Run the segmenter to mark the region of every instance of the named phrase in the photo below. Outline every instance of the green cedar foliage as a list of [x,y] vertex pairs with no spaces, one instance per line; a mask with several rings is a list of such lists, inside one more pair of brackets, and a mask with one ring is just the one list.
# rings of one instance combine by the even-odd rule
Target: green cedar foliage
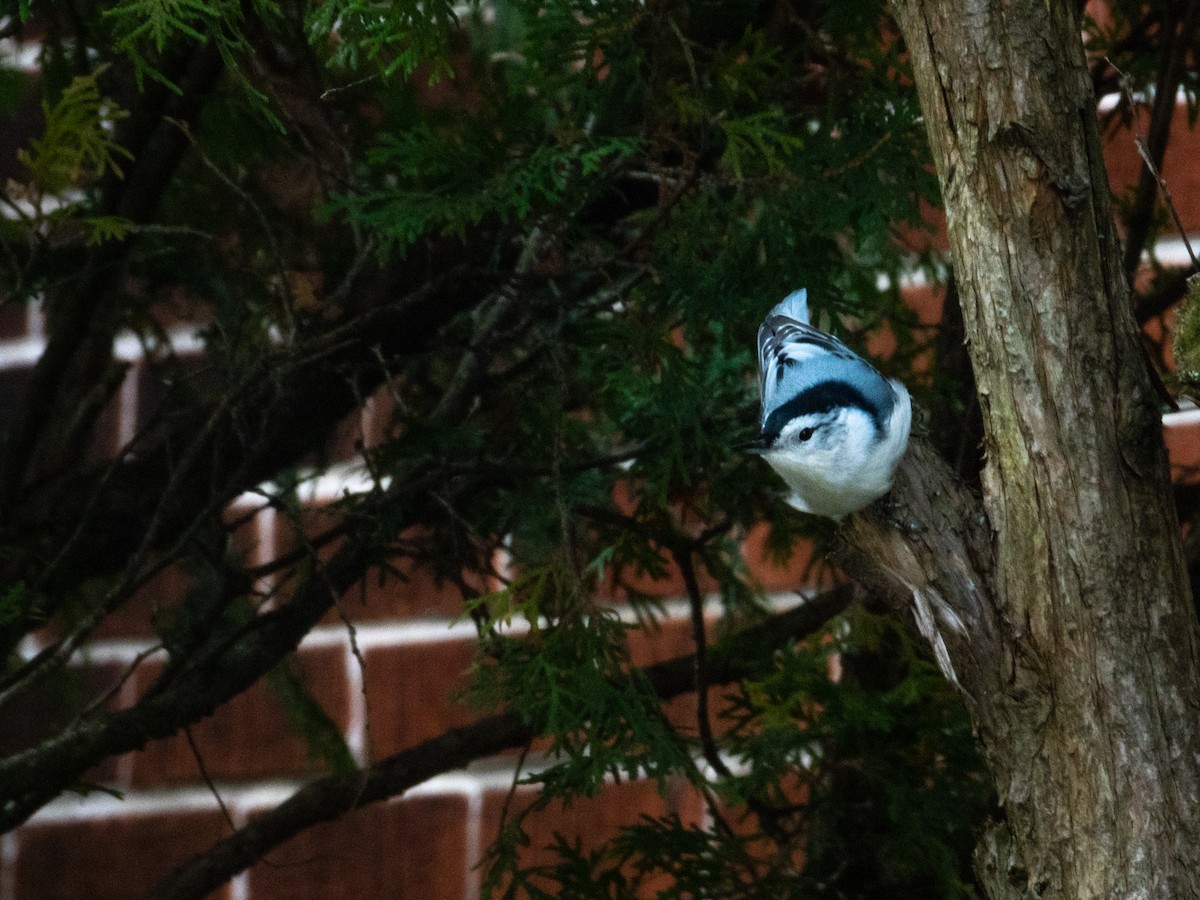
[[[514,239],[551,245],[545,287],[525,287],[523,316],[490,347],[495,372],[515,372],[514,389],[451,433],[425,431],[421,406],[403,417],[402,437],[375,452],[379,472],[421,451],[492,459],[496,465],[546,474],[474,496],[447,531],[503,535],[520,573],[507,590],[475,600],[476,619],[501,632],[514,619],[528,630],[520,637],[492,636],[476,671],[475,701],[517,709],[549,739],[550,764],[531,769],[526,781],[539,789],[531,806],[514,810],[488,860],[485,883],[500,896],[565,897],[702,896],[723,897],[921,888],[930,896],[966,896],[973,828],[986,807],[988,791],[956,701],[906,645],[909,673],[886,694],[832,685],[825,662],[833,645],[794,648],[763,660],[762,682],[746,682],[719,744],[737,773],[712,784],[695,733],[670,726],[654,696],[631,673],[623,624],[597,599],[622,572],[663,572],[663,536],[717,528],[695,559],[717,582],[731,623],[756,617],[760,601],[730,536],[765,514],[777,520],[782,545],[798,523],[779,507],[773,484],[732,449],[754,430],[753,334],[765,307],[794,286],[808,284],[818,311],[873,321],[896,310],[896,297],[877,288],[879,273],[895,276],[913,261],[895,243],[897,226],[920,227],[916,201],[932,194],[915,99],[897,83],[898,57],[853,30],[878,23],[878,6],[833,26],[829,34],[875,57],[807,91],[815,48],[773,40],[751,5],[677,7],[654,15],[640,3],[618,3],[504,3],[463,15],[469,42],[456,53],[454,79],[475,96],[471,111],[392,105],[393,119],[363,155],[352,190],[335,192],[324,212],[330,222],[344,217],[373,236],[380,257],[412,255],[432,236],[471,243],[487,236],[492,260]],[[656,778],[665,792],[690,783],[737,826],[698,826],[669,817],[635,824],[598,849],[562,840],[543,850],[560,861],[530,865],[524,852],[527,816],[599,791],[607,779]],[[796,866],[806,843],[822,867],[868,823],[878,836],[859,880]],[[371,37],[353,58],[339,47],[331,60],[359,79],[368,57],[383,77],[411,66],[411,52]],[[873,774],[846,810],[826,774],[859,761]],[[845,738],[870,728],[877,737],[932,705],[880,764],[882,743]],[[821,786],[807,811],[792,812],[780,786],[800,778]],[[610,509],[616,480],[626,485],[628,523],[593,515]],[[440,55],[420,76],[446,80],[440,48],[422,31],[412,36]],[[902,350],[889,363],[901,371],[914,346],[898,317]],[[624,466],[599,470],[581,463],[629,451]],[[435,348],[433,363],[449,374],[460,350]]]
[[1176,326],[1173,348],[1177,363],[1179,377],[1183,390],[1188,393],[1194,392],[1200,384],[1200,278],[1193,274],[1187,281],[1187,296],[1181,308]]

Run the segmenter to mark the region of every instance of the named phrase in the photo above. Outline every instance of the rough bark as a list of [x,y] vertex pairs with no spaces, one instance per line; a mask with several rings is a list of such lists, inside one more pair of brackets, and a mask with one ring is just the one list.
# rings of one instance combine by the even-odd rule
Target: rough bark
[[[985,425],[982,507],[960,494],[918,442],[896,485],[901,522],[885,521],[877,510],[848,524],[843,561],[913,613],[965,693],[1007,814],[1007,827],[981,846],[980,873],[993,897],[1095,898],[1200,896],[1200,759],[1195,711],[1200,703],[1196,632],[1155,403],[1123,273],[1100,149],[1093,97],[1074,5],[1028,0],[896,0],[893,8],[907,43],[945,202],[952,255]],[[871,541],[886,549],[871,559]]]

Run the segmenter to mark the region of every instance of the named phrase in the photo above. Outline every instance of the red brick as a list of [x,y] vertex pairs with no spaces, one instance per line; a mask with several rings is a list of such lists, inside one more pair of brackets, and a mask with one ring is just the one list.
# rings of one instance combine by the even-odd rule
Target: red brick
[[[613,603],[625,602],[634,593],[659,598],[671,598],[685,596],[686,588],[682,573],[668,552],[664,550],[658,553],[657,558],[650,560],[652,572],[632,563],[615,570],[608,566],[595,594],[599,599]],[[697,533],[710,523],[703,521],[691,498],[679,495],[670,499],[670,512],[673,526],[683,533]],[[618,513],[632,516],[636,514],[640,485],[619,481],[614,488],[612,500]],[[701,593],[711,593],[718,590],[718,584],[701,565],[697,565],[695,573]]]
[[[101,696],[109,694],[124,675],[127,666],[114,663],[73,665],[14,701],[4,709],[3,726],[0,730],[0,755],[8,755],[27,748],[56,733]],[[115,757],[103,761],[84,775],[82,781],[112,784],[118,782],[118,763]],[[108,707],[115,708],[121,706],[119,690],[109,700]]]
[[391,385],[385,384],[369,397],[363,407],[363,437],[365,446],[369,448],[379,447],[397,434],[394,419],[396,404],[394,397],[396,391]]
[[834,580],[830,568],[815,557],[812,543],[807,540],[797,541],[793,545],[790,557],[781,562],[773,558],[766,548],[771,526],[761,523],[751,529],[742,544],[743,557],[754,579],[766,592],[799,591],[830,584]]
[[22,368],[0,370],[0,422],[10,422],[14,420],[23,400],[31,378],[31,370]]
[[88,452],[91,460],[111,460],[117,456],[121,447],[121,424],[122,404],[121,389],[119,387],[100,412],[92,429],[91,444]]
[[194,389],[199,396],[215,394],[215,385],[209,384],[214,378],[211,368],[211,361],[201,356],[182,357],[179,366],[164,366],[161,370],[149,364],[138,365],[134,370],[139,378],[137,393],[137,427],[151,425],[162,409],[162,405],[170,393],[180,390],[182,385],[186,382],[186,389]]
[[[1186,108],[1180,103],[1173,117],[1167,151],[1161,171],[1188,233],[1200,232],[1200,168],[1192,164],[1200,151],[1200,133],[1188,127]],[[1102,138],[1110,186],[1116,196],[1120,196],[1131,186],[1137,183],[1143,163],[1134,143],[1134,130],[1115,124],[1103,129]],[[944,211],[923,205],[923,219],[934,226],[933,234],[901,224],[897,230],[899,244],[915,252],[931,249],[946,250],[948,246]],[[1135,123],[1145,137],[1148,113],[1143,107]],[[1164,233],[1174,236],[1173,226]]]
[[389,900],[461,900],[467,893],[466,857],[468,806],[464,797],[446,795],[415,797],[367,807],[334,822],[310,828],[277,849],[249,872],[249,897],[253,900],[356,900],[385,897]]
[[695,646],[693,639],[691,620],[686,614],[663,618],[658,621],[628,632],[628,646],[631,666],[642,667],[694,652]]
[[1087,0],[1084,9],[1085,14],[1096,22],[1097,26],[1101,28],[1107,29],[1112,27],[1112,18],[1110,8],[1110,0]]
[[645,595],[656,598],[672,598],[684,596],[686,590],[683,578],[676,565],[664,554],[662,558],[663,569],[660,577],[633,566],[627,567],[617,572],[607,571],[596,592],[597,599],[611,603],[623,603],[628,601],[632,595]]
[[1200,482],[1200,411],[1168,417],[1163,431],[1164,438],[1171,464],[1173,480],[1177,483],[1194,484]]
[[[1148,319],[1142,325],[1142,332],[1146,339],[1144,343],[1153,361],[1164,371],[1171,372],[1175,370],[1173,347],[1174,328],[1178,307],[1172,307],[1161,314]],[[1135,291],[1141,291],[1140,287],[1135,286]],[[1136,280],[1141,281],[1140,277]]]
[[[181,565],[172,564],[164,567],[119,608],[102,620],[95,633],[96,638],[145,638],[158,635],[188,594],[198,586],[198,578]],[[256,519],[246,519],[254,508],[246,504],[240,504],[227,510],[224,515],[225,522],[232,528],[230,539],[233,554],[238,557],[243,565],[252,566],[262,561],[261,546],[261,533]]]
[[[133,814],[78,821],[33,822],[18,831],[14,900],[127,900],[145,895],[159,880],[196,853],[203,851],[228,832],[218,809],[208,811],[193,811]],[[211,898],[229,898],[227,886],[207,895]]]
[[[914,335],[919,347],[923,343],[927,348],[933,333],[932,328],[940,322],[944,304],[945,288],[942,284],[912,284],[901,285],[901,293],[905,306],[917,315],[917,328],[925,327],[931,329],[923,334],[919,331]],[[866,336],[866,352],[869,357],[876,360],[886,360],[892,358],[899,346],[894,330],[886,320],[875,327]],[[932,353],[919,351],[912,359],[912,370],[917,373],[927,372],[932,362]]]
[[119,608],[104,618],[95,631],[95,637],[101,639],[124,638],[148,638],[156,635],[175,610],[197,584],[197,579],[179,566],[172,565],[166,567],[153,577]]
[[462,726],[478,718],[478,714],[455,700],[467,684],[474,653],[474,641],[467,639],[450,639],[398,645],[369,647],[365,650],[367,705],[372,758],[379,759],[438,735],[450,728]]
[[903,248],[917,255],[930,251],[947,251],[949,246],[946,217],[943,209],[939,206],[933,206],[922,200],[919,204],[919,213],[921,225],[914,225],[907,223],[898,223],[894,230],[896,242]]
[[946,289],[944,284],[921,283],[923,284],[906,284],[901,286],[901,293],[906,307],[916,313],[919,324],[923,326],[935,326],[940,323],[944,306]]
[[[626,566],[615,572],[608,567],[596,591],[596,598],[604,602],[618,604],[627,602],[632,596],[643,595],[660,599],[680,598],[687,596],[686,585],[681,571],[668,554],[664,552],[659,555],[660,572],[652,573],[633,565]],[[699,591],[705,595],[716,592],[719,588],[718,582],[698,563],[695,572]]]
[[[636,824],[644,816],[659,817],[674,813],[686,824],[699,824],[704,820],[705,807],[698,793],[682,780],[670,783],[665,797],[660,793],[655,781],[639,780],[607,785],[596,797],[574,799],[569,807],[557,802],[526,817],[524,823],[530,842],[520,853],[522,866],[552,865],[559,860],[554,848],[556,833],[573,843],[577,838],[584,852],[592,851],[617,835],[621,827]],[[483,810],[483,848],[490,846],[498,836],[506,809],[511,813],[527,807],[536,794],[532,788],[522,788],[510,799],[508,790],[494,790],[485,794]]]
[[276,511],[269,522],[273,532],[270,539],[274,557],[281,557],[303,548],[315,550],[320,559],[326,559],[335,552],[341,540],[337,539],[320,547],[312,541],[319,542],[325,534],[338,526],[340,522],[340,513],[325,501],[315,501],[296,513]]
[[[663,708],[666,719],[673,727],[683,734],[693,738],[699,734],[697,692],[690,692],[675,697],[664,704]],[[716,685],[708,689],[708,716],[710,729],[713,734],[718,736],[727,731],[730,725],[724,714],[730,707],[727,697],[732,696],[734,688],[726,685]]]
[[461,614],[465,608],[462,593],[448,580],[438,578],[427,566],[417,565],[410,560],[399,560],[393,564],[393,572],[379,568],[368,571],[363,579],[342,598],[342,612],[353,620],[362,621],[417,618],[434,616],[452,618]]
[[378,448],[402,434],[404,426],[401,419],[397,417],[397,404],[396,399],[400,393],[393,385],[385,383],[366,398],[357,414],[352,415],[341,427],[354,433],[355,439],[360,440],[362,447],[368,450]]
[[[1195,160],[1200,153],[1200,133],[1189,128],[1187,110],[1183,104],[1178,104],[1172,120],[1169,139],[1161,171],[1185,228],[1190,234],[1200,230],[1200,167],[1195,165]],[[1142,107],[1131,128],[1115,123],[1104,132],[1104,153],[1113,195],[1120,196],[1137,183],[1144,164],[1135,144],[1135,137],[1138,131],[1145,140],[1150,112]],[[1164,233],[1174,237],[1175,231],[1173,223]]]
[[438,77],[434,78],[435,64],[423,62],[416,67],[410,79],[419,105],[422,109],[439,109],[452,111],[456,114],[463,112],[470,114],[477,113],[487,102],[487,92],[481,89],[476,73],[477,67],[468,54],[461,51],[453,51],[446,60],[454,74],[451,78],[441,72]]
[[[363,579],[342,596],[340,613],[332,609],[323,621],[327,624],[338,623],[342,614],[354,621],[373,621],[434,616],[455,617],[464,610],[461,592],[449,579],[441,578],[427,566],[417,565],[410,559],[399,557],[389,562],[389,570],[379,567],[369,570]],[[337,525],[340,517],[335,509],[326,505],[313,505],[304,511],[299,520],[279,513],[275,515],[274,553],[279,557],[303,546],[304,540],[313,540]],[[399,544],[413,544],[418,552],[430,538],[422,532],[413,531],[400,535]],[[328,559],[341,543],[335,539],[317,551],[320,559]],[[481,588],[477,578],[467,577],[467,582]],[[287,594],[291,587],[285,586],[283,593]]]
[[0,303],[0,339],[13,339],[22,337],[26,335],[28,318],[26,305],[13,302]]
[[[635,667],[643,667],[695,652],[691,621],[686,615],[661,620],[656,626],[638,629],[629,633],[630,664]],[[666,701],[663,706],[666,718],[676,728],[691,736],[698,734],[698,708],[696,691],[690,691]],[[728,727],[722,715],[729,707],[726,698],[734,689],[726,685],[713,685],[708,692],[708,710],[711,729],[716,734],[721,734]],[[706,615],[707,640],[710,646],[718,640],[720,620],[710,610]]]
[[179,285],[174,285],[159,289],[149,310],[156,324],[163,329],[179,329],[196,328],[211,321],[213,317],[211,303],[190,293],[186,287]]
[[[214,715],[191,727],[192,734],[210,777],[219,780],[239,780],[290,775],[303,776],[326,771],[327,763],[310,758],[305,741],[297,734],[276,694],[265,678],[218,709]],[[313,696],[344,735],[348,726],[350,694],[346,678],[346,651],[341,645],[302,648],[299,653],[299,668]],[[133,757],[133,783],[138,786],[194,782],[200,779],[198,765],[183,732],[150,744]],[[138,691],[145,689],[161,669],[155,663],[139,673]]]
[[364,408],[360,407],[346,416],[333,428],[322,449],[322,460],[333,462],[343,462],[353,460],[359,457],[362,449],[366,444],[368,423]]

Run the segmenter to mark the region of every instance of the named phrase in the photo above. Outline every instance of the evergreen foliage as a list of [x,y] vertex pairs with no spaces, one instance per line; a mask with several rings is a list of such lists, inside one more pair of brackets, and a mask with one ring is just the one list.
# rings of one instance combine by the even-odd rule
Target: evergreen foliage
[[[341,772],[354,762],[295,670],[253,642],[276,622],[254,579],[276,576],[285,614],[313,578],[341,590],[414,562],[457,584],[482,640],[472,701],[515,712],[548,741],[550,761],[523,776],[539,789],[532,810],[594,794],[607,781],[644,777],[696,787],[709,801],[708,827],[670,815],[638,822],[598,849],[558,841],[553,864],[525,865],[524,811],[514,810],[488,859],[487,884],[501,897],[973,897],[969,852],[992,799],[959,702],[902,624],[854,611],[809,640],[749,655],[711,736],[673,724],[627,654],[628,631],[653,627],[662,609],[638,584],[676,569],[714,586],[724,613],[717,640],[769,611],[738,549],[752,525],[769,522],[771,551],[784,559],[800,536],[827,541],[832,526],[788,510],[771,473],[737,450],[756,430],[755,331],[765,311],[788,291],[806,285],[816,318],[860,350],[885,325],[896,348],[878,364],[904,379],[927,410],[960,409],[962,381],[913,364],[934,354],[934,341],[899,300],[900,276],[919,270],[937,280],[944,266],[925,249],[923,206],[939,202],[902,48],[881,0],[806,5],[746,0],[507,0],[462,6],[442,2],[113,0],[79,11],[58,0],[15,11],[44,25],[45,130],[21,152],[27,197],[63,197],[49,233],[42,206],[2,221],[5,305],[44,299],[54,328],[132,329],[147,347],[163,391],[145,429],[114,465],[99,464],[82,449],[101,406],[91,393],[116,364],[100,357],[86,385],[49,391],[35,402],[82,425],[41,455],[35,414],[13,418],[0,461],[0,639],[12,674],[21,635],[49,621],[63,635],[84,635],[165,564],[181,561],[203,576],[193,594],[168,601],[158,622],[171,661],[156,692],[192,671],[221,673],[255,657],[316,755]],[[383,384],[395,406],[386,439],[362,451],[372,489],[336,502],[336,521],[270,574],[232,556],[221,506],[245,489],[300,523],[302,486],[323,470],[322,435]],[[163,300],[180,297],[210,314],[200,360],[179,360],[162,337]],[[78,538],[116,507],[123,512],[92,548]],[[483,578],[508,578],[503,590],[481,594],[469,587]],[[630,597],[637,621],[616,615],[610,596]],[[1129,77],[1152,78],[1152,58],[1140,56]],[[846,659],[844,678],[829,677],[832,655]]]

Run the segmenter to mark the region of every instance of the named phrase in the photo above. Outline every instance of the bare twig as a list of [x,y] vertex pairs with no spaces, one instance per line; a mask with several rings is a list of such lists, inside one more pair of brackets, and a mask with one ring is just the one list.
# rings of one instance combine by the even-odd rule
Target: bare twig
[[236,825],[232,816],[209,772],[203,758],[201,751],[196,743],[190,726],[184,726],[183,731],[191,753],[196,764],[200,777],[216,801],[224,819],[231,831],[236,831]]
[[294,334],[298,328],[295,319],[295,300],[287,274],[286,267],[275,232],[263,210],[249,193],[239,185],[212,160],[195,139],[187,122],[168,117],[164,120],[176,127],[187,140],[205,167],[223,184],[239,197],[251,210],[258,222],[270,249],[270,253],[283,296],[284,301],[282,308],[290,330]]
[[[1164,46],[1156,84],[1147,140],[1137,123],[1137,112],[1128,78],[1110,59],[1106,60],[1118,76],[1123,103],[1129,112],[1136,147],[1147,168],[1142,172],[1134,201],[1126,221],[1127,228],[1124,267],[1127,279],[1132,282],[1153,223],[1155,188],[1161,191],[1186,243],[1187,239],[1169,193],[1159,172],[1166,152],[1171,123],[1176,107],[1176,95],[1185,73],[1185,63],[1200,24],[1200,0],[1191,0],[1186,10],[1176,19],[1164,22],[1161,30]],[[1168,17],[1177,9],[1171,6]]]
[[80,721],[106,705],[113,697],[117,695],[145,660],[163,649],[162,644],[156,644],[138,653],[115,682],[89,702],[73,719],[69,727],[75,725]]
[[1139,138],[1135,143],[1142,158],[1155,181],[1164,201],[1168,208],[1188,254],[1193,268],[1200,267],[1200,263],[1192,246],[1185,228],[1175,205],[1168,186],[1150,156],[1143,141]]
[[[729,778],[733,774],[721,757],[712,731],[708,701],[708,690],[712,686],[708,670],[708,646],[704,618],[704,599],[699,587],[690,550],[678,550],[673,553],[673,557],[682,574],[688,598],[695,651],[692,657],[692,675],[696,696],[697,730],[704,759],[715,774],[722,778]],[[733,835],[733,830],[726,820],[706,779],[702,784],[704,801],[713,824],[726,835]]]
[[706,760],[713,771],[722,777],[730,777],[732,773],[721,757],[713,735],[708,704],[708,690],[710,686],[707,669],[707,639],[704,618],[704,599],[699,586],[690,551],[675,551],[673,557],[683,578],[688,599],[695,651],[693,655],[693,677],[697,698],[697,725],[702,751]]
[[[510,712],[485,718],[473,724],[450,731],[375,763],[361,774],[331,776],[312,781],[279,806],[266,813],[182,866],[155,888],[148,900],[199,900],[234,875],[255,863],[262,855],[312,825],[336,819],[353,809],[394,797],[440,773],[462,767],[473,760],[528,744],[537,734],[518,714]],[[793,609],[748,628],[716,648],[710,656],[708,672],[712,683],[731,681],[749,674],[745,661],[753,655],[746,648],[780,647],[821,627],[849,604],[853,590],[845,586],[812,598]],[[694,689],[695,659],[689,654],[640,670],[659,698],[666,700]]]
[[[32,658],[0,683],[0,708],[39,683],[60,665],[88,638],[103,619],[156,574],[187,544],[200,526],[223,505],[225,498],[211,502],[197,513],[175,542],[175,550],[166,554],[155,564],[144,565],[159,540],[169,505],[168,500],[179,492],[182,484],[194,476],[194,466],[209,447],[208,441],[239,392],[235,390],[225,396],[213,411],[205,425],[173,470],[163,491],[163,500],[156,507],[149,523],[145,525],[141,542],[128,559],[121,576],[100,601],[91,606],[68,633]],[[84,523],[80,522],[74,538],[81,541]],[[256,379],[248,375],[242,382],[243,389]],[[64,558],[65,550],[58,558]]]

